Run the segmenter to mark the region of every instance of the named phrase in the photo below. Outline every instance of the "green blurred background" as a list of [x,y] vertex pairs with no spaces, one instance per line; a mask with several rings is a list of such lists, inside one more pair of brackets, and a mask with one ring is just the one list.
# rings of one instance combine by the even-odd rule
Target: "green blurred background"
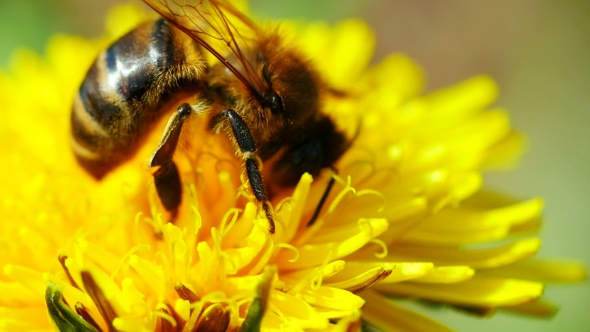
[[[574,257],[590,263],[589,239],[584,238],[590,234],[590,156],[588,127],[590,120],[590,0],[480,0],[433,1],[429,0],[375,0],[369,1],[347,0],[250,0],[254,11],[267,16],[310,19],[325,19],[333,22],[345,17],[362,17],[373,27],[377,35],[376,61],[391,52],[403,52],[417,60],[427,71],[431,88],[441,87],[480,73],[491,74],[499,83],[503,92],[497,105],[509,108],[515,127],[528,134],[532,146],[517,170],[487,175],[487,185],[524,198],[540,196],[546,199],[546,224],[542,233],[544,244],[539,255],[549,257]],[[92,37],[100,33],[107,7],[118,1],[58,0],[0,0],[0,67],[7,67],[12,49],[26,46],[43,54],[46,41],[53,34],[59,32]],[[419,309],[461,331],[531,330],[536,331],[590,331],[590,289],[587,284],[569,286],[550,286],[546,291],[547,299],[562,304],[561,312],[551,320],[537,320],[502,314],[485,321],[450,310]]]

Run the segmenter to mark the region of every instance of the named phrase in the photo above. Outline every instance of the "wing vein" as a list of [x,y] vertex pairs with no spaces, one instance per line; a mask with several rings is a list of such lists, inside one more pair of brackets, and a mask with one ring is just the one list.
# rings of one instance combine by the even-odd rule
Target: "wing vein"
[[254,93],[259,96],[263,93],[266,87],[260,73],[257,72],[255,64],[256,59],[255,48],[260,44],[261,30],[250,20],[228,2],[224,0],[189,0],[190,4],[164,0],[142,0],[149,6],[174,25],[193,39],[220,61],[224,65]]

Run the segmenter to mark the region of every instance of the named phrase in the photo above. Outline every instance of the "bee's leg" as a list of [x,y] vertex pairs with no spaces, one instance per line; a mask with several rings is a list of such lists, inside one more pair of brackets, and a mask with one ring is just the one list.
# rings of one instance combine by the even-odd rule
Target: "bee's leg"
[[[307,224],[307,227],[312,226],[315,222],[319,216],[320,213],[323,208],[323,207],[326,202],[332,188],[335,182],[335,178],[336,177],[332,176],[319,202],[314,212],[314,213],[310,219]],[[336,176],[338,172],[334,167],[330,167]]]
[[[337,173],[335,167],[333,166],[336,162],[350,146],[350,140],[342,133],[338,130],[332,120],[325,115],[314,123],[307,126],[307,131],[303,133],[304,140],[292,146],[281,155],[274,165],[272,170],[273,174],[273,179],[278,179],[272,183],[282,187],[295,187],[303,174],[308,173],[315,177],[324,169],[328,168]],[[332,177],[313,214],[306,226],[310,226],[314,224],[319,216],[324,206],[336,179]]]
[[262,205],[269,223],[269,233],[274,234],[275,230],[275,226],[269,204],[267,192],[260,171],[259,158],[252,134],[244,120],[232,109],[222,111],[211,120],[214,125],[227,119],[232,129],[233,134],[245,162],[246,171],[250,184],[252,190],[256,198]]
[[180,105],[176,113],[171,116],[169,120],[159,145],[149,160],[149,167],[160,166],[158,170],[153,174],[157,193],[164,207],[175,216],[181,201],[182,191],[182,187],[177,166],[172,159],[178,143],[183,123],[191,113],[192,109],[187,103]]

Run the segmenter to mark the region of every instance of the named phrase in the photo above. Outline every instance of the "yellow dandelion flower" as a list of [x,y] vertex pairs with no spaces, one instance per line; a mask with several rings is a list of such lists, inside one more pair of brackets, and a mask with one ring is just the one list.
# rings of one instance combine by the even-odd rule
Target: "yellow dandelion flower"
[[[95,41],[60,35],[51,40],[44,58],[24,50],[15,54],[9,71],[0,73],[0,103],[4,108],[0,129],[3,158],[0,175],[1,221],[0,330],[5,331],[284,331],[356,331],[364,322],[386,330],[447,330],[444,326],[394,303],[390,297],[416,298],[488,315],[500,308],[537,316],[554,313],[553,306],[542,301],[543,282],[569,282],[584,279],[586,270],[579,263],[532,259],[542,242],[534,235],[540,224],[543,201],[537,198],[521,202],[482,189],[481,169],[512,163],[522,150],[522,135],[512,130],[505,110],[490,107],[498,94],[494,81],[482,75],[432,93],[423,94],[423,72],[414,62],[397,53],[368,68],[374,39],[366,24],[352,19],[331,27],[321,23],[300,25],[283,22],[283,30],[320,70],[325,80],[338,89],[354,92],[354,98],[329,97],[325,108],[352,136],[360,125],[354,144],[338,163],[339,176],[324,171],[316,180],[305,174],[294,189],[277,194],[273,201],[277,232],[270,236],[267,221],[242,179],[240,162],[214,134],[197,154],[188,145],[180,149],[178,157],[185,189],[183,203],[174,224],[164,221],[151,178],[144,165],[159,137],[157,129],[135,158],[97,182],[77,164],[70,147],[69,112],[81,80],[99,51],[150,15],[132,6],[118,6],[108,16],[105,36]],[[311,226],[307,224],[332,176],[337,181],[318,220]],[[205,137],[196,123],[188,129],[194,137]]]

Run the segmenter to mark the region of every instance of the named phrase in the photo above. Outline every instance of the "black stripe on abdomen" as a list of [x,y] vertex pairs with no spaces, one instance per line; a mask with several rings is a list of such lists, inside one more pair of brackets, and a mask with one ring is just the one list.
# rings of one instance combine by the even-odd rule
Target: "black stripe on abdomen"
[[112,126],[113,122],[121,119],[124,115],[121,106],[127,108],[128,104],[120,98],[116,90],[114,90],[109,82],[104,82],[101,76],[99,61],[97,61],[89,71],[85,80],[80,88],[79,93],[80,98],[86,111],[94,120],[104,128],[108,128]]
[[118,83],[112,87],[118,91],[123,101],[128,104],[139,101],[145,102],[144,97],[161,75],[184,58],[182,50],[177,49],[173,34],[167,21],[161,19],[141,26],[126,35],[106,50],[105,62],[107,71],[108,81]]

